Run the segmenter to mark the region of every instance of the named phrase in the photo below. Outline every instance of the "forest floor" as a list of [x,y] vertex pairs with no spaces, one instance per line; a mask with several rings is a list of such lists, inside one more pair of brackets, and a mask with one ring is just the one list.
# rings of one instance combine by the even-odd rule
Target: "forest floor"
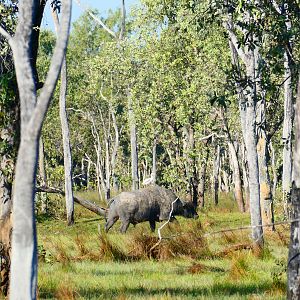
[[[38,295],[39,299],[165,299],[285,299],[286,278],[285,274],[289,236],[289,227],[285,225],[276,226],[276,232],[265,230],[265,247],[262,252],[252,247],[249,229],[204,236],[205,234],[222,229],[249,225],[249,216],[238,212],[235,204],[231,197],[222,194],[218,208],[208,202],[207,208],[199,212],[200,218],[196,220],[178,218],[179,224],[172,223],[162,230],[162,235],[166,237],[159,246],[150,251],[151,247],[157,242],[157,233],[151,233],[148,223],[139,224],[135,227],[131,225],[125,235],[119,233],[119,222],[106,235],[103,231],[105,220],[76,205],[76,221],[74,226],[68,227],[57,211],[53,217],[38,216],[39,269],[38,286]],[[84,193],[85,198],[95,200],[93,193]],[[62,204],[62,200],[55,200]]]

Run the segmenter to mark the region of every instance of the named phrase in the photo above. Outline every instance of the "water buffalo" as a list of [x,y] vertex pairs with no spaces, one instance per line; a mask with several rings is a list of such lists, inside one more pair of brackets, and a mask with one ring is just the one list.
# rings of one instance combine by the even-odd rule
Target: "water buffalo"
[[123,233],[125,233],[130,223],[135,225],[142,222],[149,221],[150,227],[153,232],[155,229],[155,222],[159,221],[168,220],[171,211],[172,203],[173,201],[173,210],[171,218],[171,222],[177,215],[186,217],[187,218],[198,218],[198,215],[192,203],[180,200],[173,192],[163,187],[154,185],[146,188],[130,192],[123,192],[110,200],[109,204],[110,204],[107,216],[107,221],[105,227],[106,232],[111,228],[118,219],[120,219],[122,223],[120,230]]

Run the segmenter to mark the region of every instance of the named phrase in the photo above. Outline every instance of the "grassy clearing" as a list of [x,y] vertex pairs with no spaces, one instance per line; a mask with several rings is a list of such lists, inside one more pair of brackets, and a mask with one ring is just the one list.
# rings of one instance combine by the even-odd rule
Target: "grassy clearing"
[[[266,248],[262,251],[257,251],[251,247],[250,231],[237,231],[214,235],[203,238],[203,234],[221,229],[249,225],[249,215],[238,213],[234,202],[229,196],[220,198],[220,206],[216,208],[208,206],[204,211],[200,212],[200,219],[196,221],[179,218],[179,224],[172,224],[163,231],[164,236],[173,238],[164,240],[154,251],[150,252],[150,248],[157,242],[157,236],[151,233],[147,223],[129,227],[127,235],[122,235],[118,232],[119,224],[114,227],[108,235],[102,232],[105,221],[77,206],[76,223],[73,227],[67,227],[64,221],[51,219],[40,218],[38,225],[40,263],[39,268],[39,299],[218,299],[285,299],[285,284],[286,280],[285,269],[289,230],[287,226],[277,226],[277,232],[266,231]],[[101,235],[98,228],[99,223]]]

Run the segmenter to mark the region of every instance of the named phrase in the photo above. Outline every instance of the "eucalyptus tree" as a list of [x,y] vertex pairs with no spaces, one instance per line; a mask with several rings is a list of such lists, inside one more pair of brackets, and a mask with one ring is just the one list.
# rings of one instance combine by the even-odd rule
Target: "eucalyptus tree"
[[[66,57],[65,57],[62,64],[61,73],[61,81],[59,101],[59,109],[60,117],[62,132],[64,159],[64,165],[65,197],[66,201],[67,221],[68,225],[74,225],[74,206],[73,191],[72,168],[72,158],[70,142],[70,136],[68,120],[66,108],[67,86],[67,66]],[[56,33],[58,34],[60,24],[58,15],[58,11],[61,7],[53,5],[51,11],[55,26]]]
[[[159,142],[161,160],[157,163],[162,167],[158,172],[160,176],[160,182],[190,191],[195,204],[200,193],[200,175],[206,166],[201,167],[201,161],[208,153],[202,149],[207,147],[206,136],[210,136],[216,129],[215,135],[221,128],[217,116],[217,110],[211,106],[210,101],[215,95],[222,93],[227,80],[224,71],[229,60],[229,52],[223,51],[226,41],[222,36],[222,30],[216,24],[209,29],[203,29],[199,28],[196,3],[189,4],[178,1],[172,1],[174,5],[164,6],[163,1],[143,1],[144,6],[138,13],[134,25],[139,28],[136,33],[136,37],[140,44],[140,51],[136,58],[139,65],[138,78],[134,86],[133,94],[138,106],[137,112],[140,137],[140,152],[148,148],[148,158],[151,153],[151,141],[156,137]],[[221,57],[225,59],[217,59]]]
[[294,172],[292,185],[291,206],[292,211],[291,214],[293,221],[291,224],[290,240],[288,260],[287,269],[287,299],[299,299],[300,295],[299,276],[300,261],[299,259],[300,243],[299,245],[300,220],[299,222],[300,214],[300,207],[299,203],[300,199],[300,136],[300,78],[299,76],[298,85],[297,96],[295,114],[295,136],[294,157],[293,164]]
[[42,124],[49,105],[50,100],[58,78],[68,39],[71,10],[71,1],[65,1],[63,6],[60,37],[57,42],[52,61],[47,78],[39,96],[37,96],[38,83],[34,71],[34,65],[36,61],[32,61],[32,54],[36,54],[37,50],[34,46],[33,41],[37,42],[37,39],[33,40],[38,34],[33,31],[33,21],[37,18],[42,19],[43,5],[35,5],[34,1],[24,0],[19,4],[18,11],[18,23],[14,35],[9,34],[1,25],[0,32],[8,41],[12,49],[18,85],[21,107],[21,135],[15,172],[13,203],[13,222],[12,245],[11,275],[10,294],[10,299],[36,299],[37,261],[37,247],[34,208],[35,184],[38,153],[38,145]]
[[270,20],[265,29],[273,40],[272,46],[274,55],[277,59],[278,64],[282,64],[280,70],[283,71],[283,77],[281,73],[278,77],[282,80],[284,104],[284,112],[282,134],[282,142],[283,146],[282,153],[282,187],[285,210],[286,215],[288,212],[287,206],[289,201],[291,188],[292,176],[292,134],[293,112],[293,100],[296,72],[296,62],[294,54],[295,54],[295,47],[297,44],[299,29],[298,23],[299,19],[299,9],[298,4],[293,1],[286,0],[281,2],[276,1],[272,1],[268,8],[267,12],[268,20]]
[[[228,10],[227,19],[224,25],[228,33],[230,47],[232,54],[232,61],[238,73],[239,78],[236,84],[239,100],[240,115],[243,135],[247,152],[247,159],[249,167],[250,210],[252,230],[252,236],[255,242],[259,245],[263,246],[263,237],[261,207],[260,199],[262,187],[267,192],[268,186],[267,182],[261,176],[266,170],[262,164],[266,160],[260,160],[260,166],[259,164],[257,148],[257,125],[256,127],[257,118],[256,113],[258,100],[262,95],[259,94],[260,88],[258,85],[261,80],[261,73],[259,69],[260,63],[260,55],[258,46],[259,42],[257,35],[251,28],[258,22],[257,16],[250,10],[251,4],[241,8],[242,16],[239,13],[237,4],[235,2],[231,7],[227,7]],[[260,137],[259,149],[261,154],[265,156],[266,139],[265,135]],[[246,76],[244,87],[242,85],[242,69],[238,60],[241,60],[245,68]],[[260,113],[261,122],[264,122],[264,106],[263,99],[260,99],[261,110]],[[238,37],[238,32],[242,35],[245,41],[245,45],[241,47]],[[237,21],[233,18],[238,17],[240,22],[246,25],[241,28],[237,25]]]

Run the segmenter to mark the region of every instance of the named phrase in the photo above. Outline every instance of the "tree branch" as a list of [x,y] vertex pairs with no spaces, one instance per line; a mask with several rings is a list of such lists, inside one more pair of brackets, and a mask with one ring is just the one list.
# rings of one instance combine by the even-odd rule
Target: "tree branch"
[[42,123],[50,103],[50,100],[60,73],[67,46],[69,35],[71,15],[72,5],[72,0],[67,0],[69,1],[64,1],[64,5],[62,11],[62,15],[60,25],[60,32],[57,39],[56,45],[53,56],[52,56],[50,68],[44,85],[42,89],[35,108],[28,128],[32,128],[32,130],[39,131],[41,130]]
[[81,5],[80,0],[75,0],[76,3],[83,11],[88,13],[98,24],[112,36],[115,38],[117,38],[116,33],[109,28],[104,22],[89,10],[89,9],[82,7],[82,3]]
[[277,0],[271,0],[271,2],[275,10],[276,10],[281,16],[282,12],[277,2],[275,1]]
[[[101,216],[106,217],[106,213],[107,209],[99,206],[92,202],[85,199],[84,199],[77,197],[74,196],[74,202],[81,205],[87,209]],[[62,190],[57,188],[45,186],[39,186],[37,187],[36,188],[36,192],[56,193],[61,195],[64,196],[65,196],[65,192]]]
[[0,28],[0,34],[5,37],[8,41],[10,41],[12,37],[1,25]]
[[245,64],[246,60],[246,56],[245,53],[242,49],[238,44],[238,40],[236,35],[233,30],[233,24],[232,20],[228,20],[227,22],[223,23],[223,25],[227,31],[229,36],[230,40],[232,43],[238,54]]
[[119,38],[120,42],[124,37],[126,28],[126,13],[125,4],[125,0],[121,0],[122,5],[121,9],[122,13],[121,26],[120,35],[119,33]]

